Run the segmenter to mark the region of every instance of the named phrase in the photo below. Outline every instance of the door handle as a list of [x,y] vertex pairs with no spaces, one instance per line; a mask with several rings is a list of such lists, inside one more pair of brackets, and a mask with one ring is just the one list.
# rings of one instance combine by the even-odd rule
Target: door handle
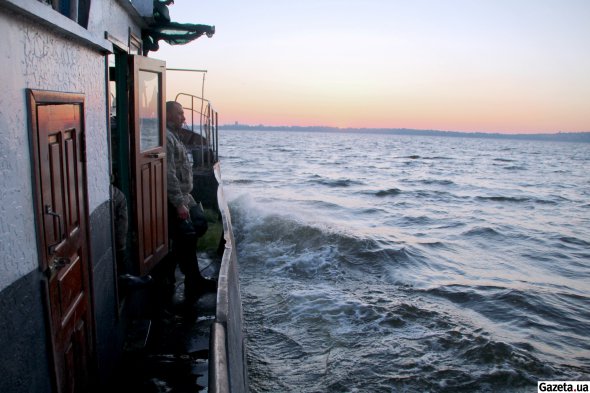
[[49,276],[52,276],[54,272],[70,264],[71,260],[67,257],[61,257],[53,260],[49,265],[49,273],[48,271]]
[[157,153],[149,153],[148,156],[149,158],[160,159],[166,157],[166,153],[164,152],[161,152]]
[[56,217],[58,221],[58,234],[57,241],[54,243],[48,246],[48,250],[49,254],[50,255],[54,254],[57,246],[58,245],[63,241],[64,237],[62,228],[61,215],[53,211],[51,206],[49,205],[45,205],[45,214],[49,215],[53,217]]

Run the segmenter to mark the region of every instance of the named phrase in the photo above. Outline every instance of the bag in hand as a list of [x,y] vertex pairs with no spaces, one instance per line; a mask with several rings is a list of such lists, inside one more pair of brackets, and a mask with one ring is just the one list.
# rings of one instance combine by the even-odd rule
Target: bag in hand
[[202,237],[206,232],[208,228],[208,225],[206,217],[204,213],[204,210],[200,202],[197,205],[190,208],[190,219],[189,223],[191,224],[192,228],[191,235],[195,235],[198,237]]

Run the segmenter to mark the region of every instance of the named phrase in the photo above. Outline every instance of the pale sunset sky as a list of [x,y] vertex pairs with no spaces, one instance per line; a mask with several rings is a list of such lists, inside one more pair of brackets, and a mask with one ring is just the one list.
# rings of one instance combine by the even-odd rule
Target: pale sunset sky
[[[277,125],[434,129],[439,130],[514,133],[537,133],[590,131],[590,0],[297,0],[252,0],[244,2],[225,0],[177,0],[169,7],[172,21],[215,25],[216,33],[212,38],[202,37],[186,45],[171,47],[160,41],[160,50],[148,56],[167,60],[167,67],[206,69],[205,94],[218,110],[221,124],[231,123]],[[168,99],[178,91],[201,92],[201,75],[169,72],[167,77]]]

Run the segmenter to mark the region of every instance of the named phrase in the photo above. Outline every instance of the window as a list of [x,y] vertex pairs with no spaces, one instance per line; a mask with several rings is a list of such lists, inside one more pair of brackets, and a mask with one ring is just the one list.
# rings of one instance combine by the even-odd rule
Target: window
[[138,76],[138,87],[140,95],[138,104],[140,136],[140,151],[144,152],[162,145],[162,134],[159,127],[162,116],[160,108],[161,96],[160,88],[161,80],[161,73],[152,72],[140,70]]
[[38,0],[41,2],[52,6],[52,8],[81,25],[82,27],[87,28],[88,24],[88,19],[90,7],[91,0]]

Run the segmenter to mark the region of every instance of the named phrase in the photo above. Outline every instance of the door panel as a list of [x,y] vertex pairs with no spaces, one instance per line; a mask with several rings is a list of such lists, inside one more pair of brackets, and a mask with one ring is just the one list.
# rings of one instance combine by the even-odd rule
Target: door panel
[[131,143],[132,171],[132,183],[135,217],[138,234],[138,253],[139,271],[141,275],[147,274],[168,252],[166,178],[166,162],[164,105],[165,83],[165,62],[140,56],[130,56],[130,65],[132,80],[130,128],[133,134]]
[[45,285],[48,301],[56,386],[58,392],[85,392],[89,385],[91,373],[90,365],[93,354],[92,310],[90,304],[90,268],[87,244],[87,201],[84,164],[85,148],[82,143],[84,131],[83,125],[84,97],[80,95],[34,91],[30,91],[29,95],[33,148],[33,163],[37,196],[35,203],[39,228],[40,268],[46,275]]
[[148,257],[152,254],[153,246],[152,242],[153,238],[151,231],[151,223],[152,219],[151,214],[152,199],[151,188],[151,164],[141,166],[141,188],[142,206],[143,210],[141,215],[143,232],[143,254]]

